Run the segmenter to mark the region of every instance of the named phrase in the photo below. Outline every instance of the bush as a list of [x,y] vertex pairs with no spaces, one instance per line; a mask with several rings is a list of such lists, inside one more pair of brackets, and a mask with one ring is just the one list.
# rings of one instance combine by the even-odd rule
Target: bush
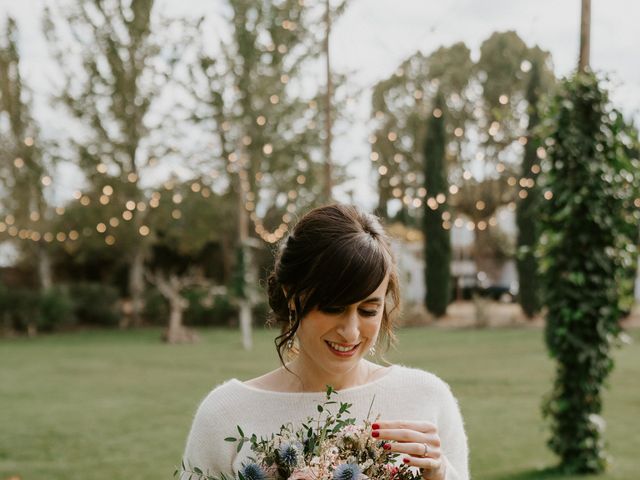
[[144,295],[144,309],[142,314],[146,323],[151,325],[160,326],[167,326],[169,315],[169,307],[168,302],[156,288],[146,288]]
[[217,295],[210,297],[205,289],[193,288],[185,290],[183,295],[189,302],[189,306],[185,312],[184,320],[186,325],[211,326],[227,326],[233,323],[237,316],[237,309],[230,301],[228,295]]
[[67,288],[61,287],[55,287],[40,293],[39,298],[39,312],[38,327],[43,330],[48,331],[52,331],[73,325],[76,321],[74,313],[74,304],[70,296]]
[[24,288],[14,288],[10,289],[0,285],[0,316],[3,320],[4,329],[23,332],[35,328],[39,330],[50,331],[56,330],[63,326],[74,324],[73,303],[67,290],[63,288],[53,288],[46,291],[41,291]]
[[117,289],[112,286],[98,283],[78,283],[69,286],[69,291],[74,307],[74,314],[79,323],[90,325],[114,327],[118,325],[119,321],[118,303],[119,297]]

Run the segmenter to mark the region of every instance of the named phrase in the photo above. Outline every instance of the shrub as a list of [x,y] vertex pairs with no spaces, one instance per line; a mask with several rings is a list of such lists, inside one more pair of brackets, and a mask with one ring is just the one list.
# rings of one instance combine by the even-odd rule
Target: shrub
[[111,327],[118,325],[119,319],[118,304],[119,296],[116,288],[109,285],[97,283],[78,283],[69,286],[70,295],[74,305],[74,314],[80,324]]

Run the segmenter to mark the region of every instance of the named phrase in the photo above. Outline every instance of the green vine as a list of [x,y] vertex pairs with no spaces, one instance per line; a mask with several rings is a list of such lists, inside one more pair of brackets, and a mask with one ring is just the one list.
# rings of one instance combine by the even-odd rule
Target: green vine
[[620,321],[632,294],[629,284],[635,275],[638,213],[633,203],[638,194],[638,170],[640,163],[631,153],[637,152],[637,132],[626,124],[621,114],[610,106],[607,93],[595,75],[580,73],[563,83],[551,106],[548,118],[547,160],[543,165],[544,190],[554,196],[544,206],[540,252],[542,285],[548,310],[545,337],[550,356],[557,361],[554,387],[543,403],[543,415],[550,420],[552,435],[547,444],[560,458],[560,469],[568,473],[595,473],[604,471],[609,461],[603,435],[605,422],[600,415],[602,408],[602,390],[614,365],[612,350],[621,331]]

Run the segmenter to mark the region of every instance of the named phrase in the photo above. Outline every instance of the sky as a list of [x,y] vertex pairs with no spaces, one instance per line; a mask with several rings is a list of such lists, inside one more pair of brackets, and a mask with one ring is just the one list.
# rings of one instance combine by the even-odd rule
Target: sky
[[[463,41],[470,47],[476,59],[479,54],[479,45],[495,31],[515,30],[530,47],[535,44],[551,52],[556,72],[560,76],[569,75],[576,66],[579,43],[580,0],[352,0],[346,12],[334,25],[331,40],[332,67],[339,72],[352,72],[348,79],[362,94],[357,100],[357,120],[334,139],[334,160],[347,165],[355,180],[335,192],[339,200],[348,200],[343,191],[353,189],[357,203],[372,209],[377,201],[374,190],[375,180],[368,158],[369,146],[367,142],[370,94],[370,87],[393,72],[399,63],[419,50],[426,54],[441,46]],[[640,125],[640,34],[635,28],[640,15],[640,2],[629,0],[592,0],[592,38],[591,64],[593,69],[609,76],[612,101]],[[41,10],[48,0],[0,0],[0,18],[9,13],[17,18],[21,34],[21,47],[25,77],[30,86],[45,95],[51,86],[52,69],[46,45],[39,31]],[[220,12],[225,0],[158,0],[163,11],[170,16],[186,16]],[[56,125],[57,113],[48,107],[39,109],[38,114],[47,129]],[[70,193],[76,180],[71,176],[66,186]]]

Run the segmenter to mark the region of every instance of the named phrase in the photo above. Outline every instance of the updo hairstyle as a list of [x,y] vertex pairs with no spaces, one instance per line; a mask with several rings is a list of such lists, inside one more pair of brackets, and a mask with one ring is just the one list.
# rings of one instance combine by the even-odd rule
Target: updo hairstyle
[[[351,205],[336,204],[313,209],[299,220],[276,254],[274,267],[268,278],[268,299],[271,310],[268,324],[280,326],[282,332],[274,341],[283,366],[285,357],[298,353],[290,346],[301,321],[314,308],[346,306],[363,300],[380,286],[388,272],[389,278],[381,327],[376,349],[382,353],[394,342],[393,325],[395,316],[390,315],[400,307],[399,284],[395,261],[387,236],[378,218]],[[388,297],[392,300],[389,306]],[[294,307],[291,311],[289,305]]]

